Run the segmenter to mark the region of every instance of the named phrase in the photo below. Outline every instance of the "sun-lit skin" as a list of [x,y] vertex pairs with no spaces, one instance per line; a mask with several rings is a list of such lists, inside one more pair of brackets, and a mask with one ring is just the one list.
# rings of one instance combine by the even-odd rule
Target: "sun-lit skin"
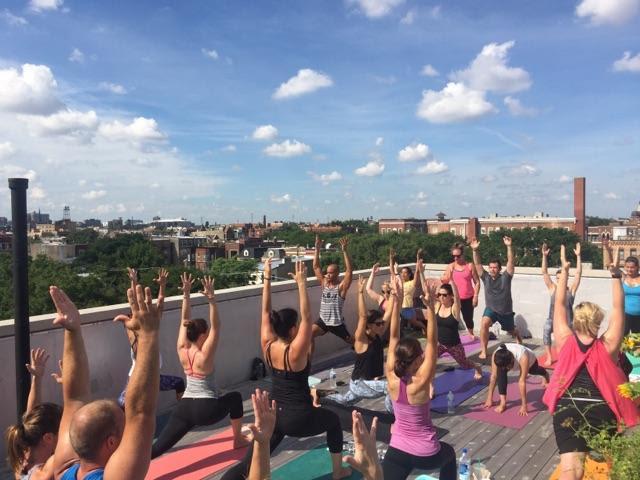
[[466,262],[462,253],[461,249],[456,248],[452,249],[451,254],[456,264],[462,266],[466,264]]
[[338,265],[332,264],[328,266],[327,265],[327,269],[324,275],[325,281],[326,279],[327,284],[331,285],[331,286],[339,284],[339,270]]
[[400,274],[401,278],[403,282],[406,282],[411,280],[411,272],[409,268],[407,267],[403,267]]
[[495,279],[500,273],[501,269],[501,265],[499,263],[495,262],[491,262],[488,267],[488,271],[491,277]]
[[625,270],[625,274],[627,277],[636,278],[639,276],[639,270],[638,265],[634,262],[625,262],[624,268]]

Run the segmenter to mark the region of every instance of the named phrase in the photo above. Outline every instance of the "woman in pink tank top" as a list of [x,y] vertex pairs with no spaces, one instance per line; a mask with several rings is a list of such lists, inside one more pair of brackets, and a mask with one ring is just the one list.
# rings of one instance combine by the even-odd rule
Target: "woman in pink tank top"
[[[415,469],[439,469],[441,480],[456,480],[456,458],[454,449],[449,445],[438,440],[435,428],[430,417],[430,403],[429,386],[434,376],[437,358],[437,324],[434,313],[435,289],[431,284],[425,292],[427,325],[426,330],[426,348],[423,353],[419,340],[412,338],[400,338],[400,303],[403,297],[403,288],[401,280],[392,277],[392,295],[390,301],[392,310],[389,347],[385,370],[388,381],[388,389],[393,405],[395,420],[391,432],[391,440],[383,462],[384,479],[403,480]],[[417,274],[423,275],[422,269]],[[427,285],[423,278],[423,285]]]
[[451,253],[454,261],[448,265],[441,279],[442,283],[455,283],[460,299],[461,313],[469,335],[474,338],[474,310],[478,303],[478,297],[480,289],[480,281],[477,273],[473,265],[467,262],[464,256],[464,244],[457,242],[452,246]]

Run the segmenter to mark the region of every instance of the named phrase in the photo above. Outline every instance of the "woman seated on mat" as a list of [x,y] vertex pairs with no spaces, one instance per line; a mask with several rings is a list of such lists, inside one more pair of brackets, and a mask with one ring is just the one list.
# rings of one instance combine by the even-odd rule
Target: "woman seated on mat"
[[587,421],[596,434],[601,429],[610,429],[614,422],[630,427],[640,423],[638,409],[632,400],[622,397],[616,388],[627,379],[618,364],[620,348],[624,333],[624,295],[620,271],[612,262],[610,266],[613,302],[607,330],[598,338],[598,332],[605,313],[600,306],[590,302],[582,302],[574,308],[573,329],[568,326],[565,298],[570,265],[566,258],[564,244],[561,248],[561,261],[562,271],[557,284],[553,322],[557,348],[559,352],[557,364],[543,398],[553,416],[553,424],[556,441],[560,455],[561,473],[560,480],[575,480],[583,478],[585,454],[589,450],[584,439],[575,433]]
[[526,385],[526,381],[527,375],[538,375],[543,377],[543,386],[546,387],[549,380],[549,376],[546,370],[539,366],[537,359],[532,350],[520,344],[514,343],[506,343],[499,346],[492,356],[492,365],[490,382],[487,394],[487,398],[484,404],[485,409],[491,408],[493,404],[493,394],[497,382],[500,399],[499,404],[495,409],[496,413],[501,413],[506,410],[507,394],[508,372],[517,364],[520,371],[519,381],[518,382],[521,400],[521,406],[519,410],[519,415],[524,416],[528,416]]
[[[354,347],[356,358],[349,386],[349,391],[345,394],[330,394],[324,398],[343,404],[348,404],[362,398],[375,398],[387,394],[387,383],[384,377],[384,347],[382,338],[387,330],[389,317],[391,316],[391,308],[388,308],[384,315],[378,310],[366,310],[364,294],[365,284],[363,277],[358,277],[358,324],[354,336],[355,340]],[[373,271],[370,278],[375,274]],[[389,305],[394,301],[390,300]]]
[[453,447],[443,442],[438,441],[436,430],[431,420],[429,387],[434,377],[437,358],[437,324],[435,320],[434,307],[435,288],[425,289],[427,304],[426,347],[423,353],[420,342],[414,338],[400,338],[399,300],[403,298],[402,282],[397,278],[393,286],[396,297],[392,310],[389,348],[385,369],[388,381],[388,387],[396,420],[392,427],[390,444],[383,461],[384,479],[403,480],[416,468],[425,469],[440,469],[440,480],[456,480],[456,456]]
[[187,385],[184,394],[172,412],[167,424],[152,447],[152,458],[161,455],[172,447],[193,428],[197,426],[211,425],[230,415],[234,441],[234,448],[245,446],[249,443],[241,432],[242,427],[243,409],[242,398],[240,392],[231,392],[220,396],[215,386],[214,373],[214,358],[220,334],[219,318],[214,291],[214,279],[206,276],[202,279],[203,293],[209,304],[210,328],[205,320],[200,318],[191,319],[190,293],[194,278],[190,274],[184,273],[181,278],[183,291],[182,314],[177,343],[177,352],[187,378]]

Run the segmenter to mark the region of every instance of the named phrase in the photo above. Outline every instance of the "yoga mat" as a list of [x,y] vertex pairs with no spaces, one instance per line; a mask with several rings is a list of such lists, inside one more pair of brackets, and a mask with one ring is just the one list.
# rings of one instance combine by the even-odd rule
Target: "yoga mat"
[[627,352],[626,355],[629,360],[631,364],[634,369],[639,368],[640,368],[640,357],[637,357]]
[[472,407],[472,410],[463,416],[472,419],[516,429],[521,429],[541,411],[546,408],[542,402],[542,398],[544,391],[541,381],[537,378],[533,379],[529,377],[526,382],[527,390],[527,401],[529,413],[528,416],[520,416],[518,412],[520,407],[520,394],[517,380],[509,383],[507,389],[507,409],[502,413],[495,412],[494,409],[497,405],[497,387],[494,393],[494,407],[484,410],[483,404],[485,399],[483,398],[481,403]]
[[[299,456],[282,466],[272,472],[271,480],[331,480],[332,476],[332,467],[330,455],[325,443]],[[346,478],[353,480],[362,478],[361,474],[354,470],[351,476]]]
[[[474,341],[468,334],[460,335],[461,342],[463,346],[466,356],[469,357],[473,353],[480,350],[480,341],[478,336]],[[451,359],[453,358],[448,353],[444,353],[440,358]]]
[[321,383],[322,381],[323,380],[319,378],[314,376],[310,376],[309,375],[308,380],[309,387],[313,388],[315,386]]
[[473,377],[475,373],[475,369],[461,370],[456,369],[450,372],[446,372],[436,377],[433,383],[435,392],[435,396],[431,402],[430,410],[441,413],[447,413],[448,401],[447,396],[449,391],[452,391],[454,395],[454,404],[456,407],[469,398],[486,387],[488,383],[489,373],[483,372],[483,379],[475,381]]
[[235,463],[243,458],[246,452],[246,448],[233,450],[233,437],[231,428],[221,433],[215,434],[197,442],[177,449],[151,461],[150,468],[144,480],[199,480],[215,473]]
[[[610,480],[608,465],[604,462],[596,462],[587,455],[584,467],[584,473],[583,480]],[[559,464],[549,478],[549,480],[560,480],[561,465]]]
[[537,357],[538,362],[541,367],[548,369],[554,369],[555,367],[555,363],[557,362],[558,358],[558,353],[555,347],[552,347],[551,351],[552,355],[552,365],[550,366],[545,366],[544,363],[545,359],[546,361],[547,354],[545,353]]

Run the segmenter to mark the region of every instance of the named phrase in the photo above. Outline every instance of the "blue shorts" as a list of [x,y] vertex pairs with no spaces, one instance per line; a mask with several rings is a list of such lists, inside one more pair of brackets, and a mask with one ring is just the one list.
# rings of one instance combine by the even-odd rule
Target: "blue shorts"
[[491,319],[493,323],[498,322],[501,326],[502,330],[507,332],[511,332],[515,329],[515,325],[514,318],[515,314],[513,312],[506,314],[502,314],[498,313],[487,307],[486,307],[483,313],[483,317],[487,317]]
[[414,307],[409,307],[405,308],[402,308],[400,314],[401,318],[406,321],[408,321],[416,318],[417,317],[416,310]]

